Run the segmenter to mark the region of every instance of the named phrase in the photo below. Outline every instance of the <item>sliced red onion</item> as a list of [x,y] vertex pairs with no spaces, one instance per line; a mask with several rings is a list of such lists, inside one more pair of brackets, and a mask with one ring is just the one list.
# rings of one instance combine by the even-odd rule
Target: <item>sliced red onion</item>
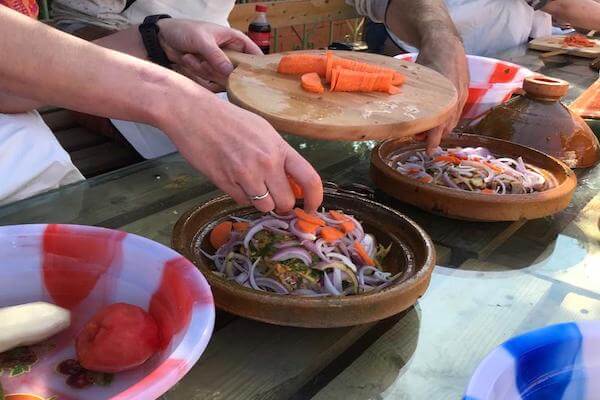
[[332,283],[327,273],[323,273],[323,281],[325,290],[329,293],[333,295],[337,296],[341,295],[341,292],[337,290],[333,284]]
[[200,248],[199,250],[202,255],[203,253],[203,255],[211,260],[215,260],[216,257],[217,259],[217,255],[211,255]]
[[252,220],[245,218],[238,217],[232,216],[231,219],[237,222],[242,222],[249,223],[249,224],[253,222]]
[[297,219],[295,219],[290,222],[289,227],[290,232],[296,236],[297,237],[304,240],[309,240],[313,241],[316,240],[316,236],[314,234],[306,233],[301,231],[296,227]]
[[325,242],[323,239],[320,239],[315,242],[313,242],[309,240],[303,240],[301,245],[305,247],[305,248],[319,256],[320,259],[324,261],[329,261],[329,259],[325,254],[323,250]]
[[248,273],[249,277],[249,280],[251,287],[257,290],[260,290],[257,285],[255,279],[255,275],[254,277],[256,266],[259,262],[261,258],[260,257],[252,264]]
[[373,235],[371,234],[365,234],[365,235],[362,241],[360,242],[363,247],[369,256],[369,257],[374,258],[376,253],[376,241]]
[[333,268],[333,283],[336,289],[341,292],[343,290],[342,283],[342,274],[340,269],[335,268],[334,270]]
[[332,258],[340,260],[354,272],[356,273],[357,272],[357,268],[355,264],[347,257],[341,254],[331,252],[326,254],[327,257],[331,259]]
[[279,282],[274,279],[265,277],[256,277],[255,280],[257,286],[262,288],[263,287],[269,288],[270,289],[277,293],[282,294],[288,294],[289,292],[287,288]]
[[447,173],[443,173],[442,176],[442,182],[443,182],[445,186],[450,187],[448,188],[460,189],[458,185],[449,177]]
[[285,222],[272,218],[264,221],[251,227],[246,234],[244,241],[244,247],[248,250],[250,242],[256,233],[262,230],[267,226],[271,228],[278,228],[287,229],[289,225]]
[[355,239],[361,242],[363,238],[365,233],[363,228],[361,224],[352,216],[347,215],[350,220],[354,223],[355,227],[354,231],[352,232],[355,236]]
[[279,249],[289,247],[293,247],[301,245],[301,244],[299,241],[295,240],[289,240],[291,241],[286,241],[274,244],[274,247]]
[[348,252],[348,248],[344,242],[340,240],[340,241],[337,242],[337,246],[341,252],[341,253],[347,257],[350,257],[349,250]]
[[248,273],[244,272],[242,272],[235,277],[234,278],[235,282],[241,285],[243,285],[248,279]]
[[289,248],[284,248],[276,252],[271,258],[271,260],[276,261],[283,261],[295,258],[301,260],[305,265],[310,266],[312,263],[312,258],[309,252],[303,248],[297,247],[293,247]]
[[327,213],[321,212],[316,214],[318,215],[318,216],[329,225],[338,225],[343,223],[343,221],[339,221],[332,218],[327,215]]
[[271,210],[269,214],[274,217],[281,220],[289,220],[293,219],[295,215],[291,212],[287,214],[283,215],[278,214]]

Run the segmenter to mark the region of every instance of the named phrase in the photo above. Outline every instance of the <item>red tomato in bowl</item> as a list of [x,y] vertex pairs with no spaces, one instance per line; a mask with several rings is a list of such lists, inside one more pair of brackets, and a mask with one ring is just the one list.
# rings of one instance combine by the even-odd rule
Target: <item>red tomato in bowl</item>
[[159,333],[157,323],[148,313],[138,306],[122,303],[116,303],[106,307],[98,312],[84,327],[76,339],[76,348],[78,359],[82,366],[93,371],[112,373],[118,372],[134,368],[142,364],[147,360],[159,349]]

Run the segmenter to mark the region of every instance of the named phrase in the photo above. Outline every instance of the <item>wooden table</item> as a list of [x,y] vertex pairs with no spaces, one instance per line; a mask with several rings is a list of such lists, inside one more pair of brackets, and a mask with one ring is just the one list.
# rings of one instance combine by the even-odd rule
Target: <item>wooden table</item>
[[[195,368],[162,399],[384,399],[459,399],[475,367],[490,350],[513,335],[558,322],[600,318],[600,171],[599,167],[579,172],[579,187],[569,208],[556,216],[535,221],[511,223],[469,223],[436,217],[380,196],[380,200],[389,203],[419,222],[430,234],[438,247],[438,261],[429,290],[417,305],[402,314],[379,323],[340,329],[314,330],[272,326],[219,313],[212,341]],[[213,185],[197,173],[177,154],[142,163],[37,197],[0,208],[0,224],[39,223],[68,223],[96,225],[120,229],[145,236],[168,245],[173,224],[185,210],[218,194]],[[289,141],[318,168],[324,179],[342,183],[356,182],[369,185],[368,156],[373,143],[340,143],[311,141],[289,137]],[[502,57],[573,83],[569,98],[573,99],[597,77],[583,61],[555,70],[544,69],[534,53],[521,54],[513,52]]]

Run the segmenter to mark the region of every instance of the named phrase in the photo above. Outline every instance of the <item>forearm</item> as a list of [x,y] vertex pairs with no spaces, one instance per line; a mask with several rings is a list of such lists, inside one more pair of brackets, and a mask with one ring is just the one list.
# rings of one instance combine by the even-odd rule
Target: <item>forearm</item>
[[139,32],[137,25],[121,31],[120,31],[93,41],[93,43],[103,47],[125,53],[141,59],[148,60],[148,56]]
[[102,48],[63,33],[22,16],[4,7],[0,7],[0,36],[12,39],[0,41],[0,53],[7,62],[0,62],[0,91],[10,93],[18,97],[30,99],[34,102],[50,104],[88,113],[110,117],[137,121],[157,125],[161,123],[158,117],[168,112],[169,100],[178,97],[180,91],[185,89],[194,90],[195,85],[176,73],[130,56]]
[[443,0],[389,0],[389,4],[387,9],[385,22],[388,29],[404,42],[419,48],[423,47],[427,42],[446,37],[455,40],[459,39],[459,35],[445,5]]
[[555,19],[567,22],[576,27],[585,29],[596,30],[600,30],[600,3],[593,0],[579,0],[575,1],[571,0],[555,0],[549,2],[542,10],[552,15]]
[[[126,53],[141,59],[147,59],[147,54],[140,35],[136,26],[99,39],[93,42],[98,45],[107,48]],[[7,92],[0,92],[0,112],[7,113],[16,113],[30,111],[48,104],[42,102],[20,97]]]

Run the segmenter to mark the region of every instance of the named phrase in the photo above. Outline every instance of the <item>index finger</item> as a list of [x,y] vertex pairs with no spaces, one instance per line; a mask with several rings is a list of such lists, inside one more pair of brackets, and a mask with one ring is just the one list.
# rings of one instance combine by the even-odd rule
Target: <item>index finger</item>
[[254,55],[263,55],[263,53],[256,43],[255,43],[246,35],[240,31],[232,30],[232,39],[223,44],[223,48]]
[[306,160],[298,153],[293,149],[290,150],[285,162],[285,169],[287,174],[291,176],[296,183],[301,186],[304,198],[304,210],[311,213],[315,213],[323,201],[323,185],[320,176],[307,160]]

